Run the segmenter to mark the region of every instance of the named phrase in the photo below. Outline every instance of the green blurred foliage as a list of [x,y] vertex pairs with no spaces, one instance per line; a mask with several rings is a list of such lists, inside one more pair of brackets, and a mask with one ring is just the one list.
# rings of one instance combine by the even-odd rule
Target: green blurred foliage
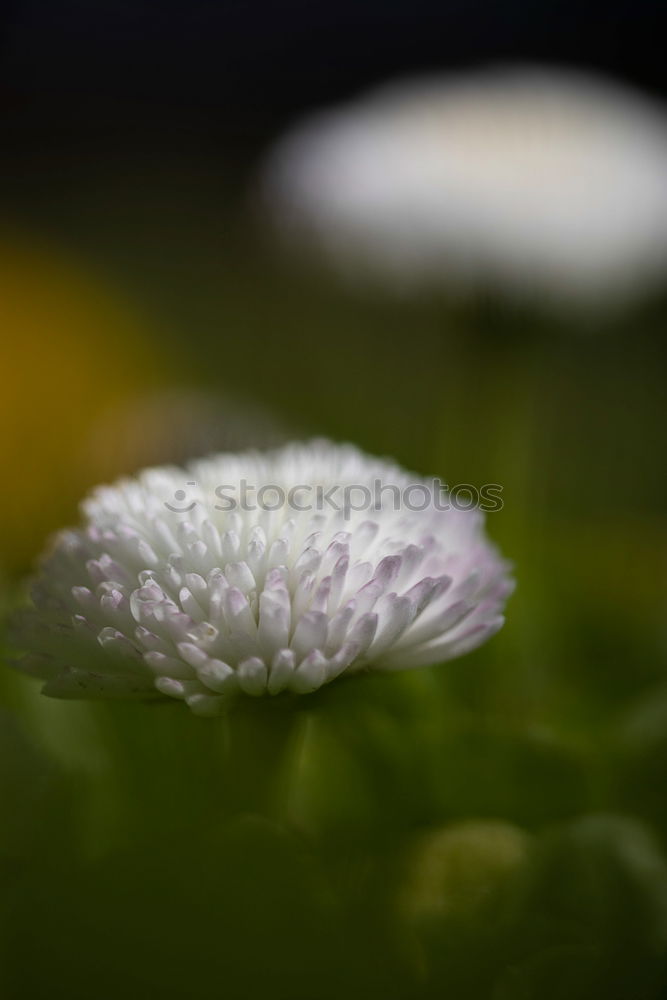
[[[259,401],[289,426],[348,440],[451,483],[501,483],[505,508],[488,516],[489,531],[516,565],[518,589],[509,605],[507,626],[489,645],[455,663],[403,675],[353,677],[313,696],[244,707],[234,718],[198,720],[177,705],[59,703],[40,697],[37,683],[5,669],[0,679],[0,922],[0,988],[8,1000],[48,997],[126,997],[327,1000],[344,996],[472,1000],[659,1000],[667,990],[667,799],[666,573],[664,368],[666,303],[603,320],[542,314],[496,301],[408,300],[343,288],[315,270],[306,275],[276,252],[216,173],[173,162],[144,176],[118,168],[68,188],[68,199],[26,200],[23,214],[90,259],[140,302],[162,332],[160,364],[188,385]],[[18,602],[14,579],[3,584],[5,608]]]

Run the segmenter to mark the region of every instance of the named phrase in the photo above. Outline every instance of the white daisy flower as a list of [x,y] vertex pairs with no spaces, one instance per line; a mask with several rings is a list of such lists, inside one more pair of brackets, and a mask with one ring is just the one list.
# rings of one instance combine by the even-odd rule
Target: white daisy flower
[[264,177],[267,202],[287,233],[318,245],[350,277],[378,276],[402,290],[429,285],[464,291],[480,286],[559,300],[595,303],[630,295],[665,277],[667,254],[667,117],[659,106],[621,86],[570,71],[518,67],[472,72],[458,76],[410,80],[381,88],[344,107],[308,119],[286,136],[269,159]]
[[34,605],[17,625],[22,647],[28,651],[18,666],[45,681],[44,693],[56,697],[144,697],[155,693],[184,700],[194,712],[211,716],[220,712],[231,694],[274,695],[282,691],[312,692],[341,675],[364,669],[394,670],[438,663],[473,649],[500,628],[502,607],[511,589],[507,566],[484,536],[481,513],[449,507],[431,483],[415,479],[388,462],[366,456],[353,447],[318,441],[263,453],[223,454],[180,468],[156,468],[96,491],[83,503],[84,527],[58,535],[32,590]]

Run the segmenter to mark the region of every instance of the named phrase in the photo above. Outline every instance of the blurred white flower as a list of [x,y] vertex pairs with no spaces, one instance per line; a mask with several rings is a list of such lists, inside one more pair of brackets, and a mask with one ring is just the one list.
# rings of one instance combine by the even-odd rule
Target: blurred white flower
[[267,164],[263,189],[269,206],[286,234],[319,245],[350,278],[379,277],[401,290],[435,285],[466,291],[482,286],[515,294],[594,304],[633,295],[664,277],[667,266],[667,118],[658,105],[622,86],[574,72],[521,67],[493,69],[448,77],[417,79],[385,86],[347,106],[316,116],[299,126],[279,144]]
[[[511,587],[505,564],[485,537],[480,512],[444,507],[431,484],[416,480],[390,463],[364,455],[355,448],[319,441],[264,453],[221,454],[183,468],[161,467],[96,491],[84,503],[85,527],[58,535],[33,588],[34,607],[18,621],[18,640],[27,653],[18,666],[45,681],[44,693],[57,697],[143,697],[156,692],[184,700],[198,714],[217,714],[235,691],[255,695],[313,691],[344,673],[367,667],[390,670],[433,664],[469,651],[495,632],[502,623],[500,612]],[[360,498],[343,506],[330,492],[352,485],[361,493],[379,481],[385,486],[380,503],[362,511]],[[410,508],[405,487],[415,485],[420,497],[418,510]],[[243,482],[251,495],[262,502],[242,501]]]

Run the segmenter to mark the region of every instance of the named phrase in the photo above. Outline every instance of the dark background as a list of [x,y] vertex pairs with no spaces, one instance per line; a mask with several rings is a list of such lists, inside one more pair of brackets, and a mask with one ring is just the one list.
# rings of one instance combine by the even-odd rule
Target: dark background
[[98,140],[109,150],[159,143],[176,151],[198,146],[247,156],[298,112],[343,98],[380,79],[426,69],[452,68],[491,61],[544,61],[594,68],[661,94],[667,86],[661,4],[654,2],[585,2],[495,3],[470,0],[453,3],[342,0],[338,3],[204,2],[52,2],[35,0],[7,4],[4,11],[2,76],[3,146],[50,156]]

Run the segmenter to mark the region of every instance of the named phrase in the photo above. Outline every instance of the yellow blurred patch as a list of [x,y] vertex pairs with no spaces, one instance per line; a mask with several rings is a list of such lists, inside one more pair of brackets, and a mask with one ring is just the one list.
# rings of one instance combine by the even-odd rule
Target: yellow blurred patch
[[108,473],[110,464],[104,454],[91,455],[87,444],[91,426],[102,413],[160,381],[159,352],[151,349],[150,325],[112,288],[60,252],[13,235],[0,238],[0,453],[4,485],[0,499],[0,567],[7,572],[23,571],[42,547],[46,535],[76,515],[76,504],[85,490],[97,481],[99,468]]

